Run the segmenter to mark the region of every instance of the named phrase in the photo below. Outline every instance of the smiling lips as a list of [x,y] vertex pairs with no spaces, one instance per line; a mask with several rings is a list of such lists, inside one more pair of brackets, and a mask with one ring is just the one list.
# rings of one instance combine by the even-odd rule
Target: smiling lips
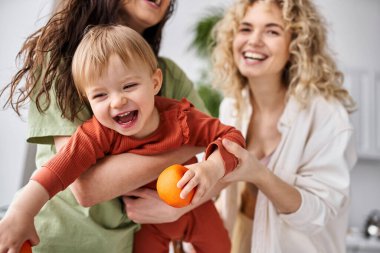
[[258,53],[250,52],[243,52],[243,55],[244,59],[252,61],[263,61],[268,58],[266,55]]
[[112,118],[118,123],[124,125],[130,124],[135,120],[137,119],[138,111],[136,110],[128,112],[127,112],[116,116]]

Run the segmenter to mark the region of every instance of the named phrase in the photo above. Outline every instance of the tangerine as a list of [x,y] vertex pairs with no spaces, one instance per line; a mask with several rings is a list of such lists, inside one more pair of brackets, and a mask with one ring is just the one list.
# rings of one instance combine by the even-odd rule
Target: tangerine
[[162,171],[157,180],[157,186],[156,186],[159,197],[165,202],[169,205],[178,208],[186,206],[190,204],[192,199],[195,192],[195,188],[187,195],[185,199],[182,199],[180,196],[181,189],[176,186],[178,182],[186,172],[188,169],[180,164],[175,164],[168,167],[163,171]]
[[20,253],[32,253],[31,244],[29,241],[25,241],[20,250]]

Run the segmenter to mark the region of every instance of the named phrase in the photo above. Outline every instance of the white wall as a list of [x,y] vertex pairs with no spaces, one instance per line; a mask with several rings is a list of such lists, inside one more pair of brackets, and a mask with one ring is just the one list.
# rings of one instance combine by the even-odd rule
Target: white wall
[[328,21],[330,25],[330,39],[333,47],[337,53],[340,61],[345,67],[371,70],[380,69],[380,50],[378,49],[380,44],[380,29],[378,25],[380,22],[380,2],[377,0],[361,0],[360,2],[353,0],[316,0],[315,2],[319,5]]
[[183,68],[192,81],[198,81],[200,78],[200,71],[204,66],[204,62],[198,59],[193,50],[188,50],[193,37],[193,28],[196,21],[206,14],[207,14],[210,7],[221,7],[228,6],[231,0],[210,0],[206,1],[202,0],[177,0],[177,8],[172,18],[168,22],[167,26],[165,28],[162,42],[161,55],[166,56],[174,60],[177,64]]
[[[53,1],[45,0],[36,0],[32,1],[18,0],[2,0],[0,3],[0,32],[1,36],[0,43],[0,83],[2,87],[9,82],[11,77],[15,72],[15,57],[27,35],[36,30],[43,20],[41,20],[50,10]],[[7,110],[0,110],[0,203],[0,207],[9,204],[13,195],[21,185],[24,169],[24,162],[27,148],[26,141],[26,122],[27,114],[25,113],[22,121],[11,109]],[[1,97],[1,106],[5,100]],[[34,164],[28,164],[28,166],[34,166]]]

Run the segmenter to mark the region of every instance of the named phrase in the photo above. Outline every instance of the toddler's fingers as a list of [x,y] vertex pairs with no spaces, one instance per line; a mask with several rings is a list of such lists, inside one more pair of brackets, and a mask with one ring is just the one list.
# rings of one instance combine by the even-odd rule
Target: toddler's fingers
[[32,236],[29,240],[31,245],[34,246],[38,245],[40,241],[39,237],[36,235],[34,236]]
[[203,188],[198,185],[198,186],[191,202],[191,203],[195,205],[196,204],[202,199],[205,193],[206,192],[204,188]]
[[198,191],[196,191],[191,201],[191,202],[192,205],[196,205],[198,202],[200,198],[201,200],[201,198],[198,193]]
[[30,242],[31,246],[35,246],[39,244],[40,240],[39,236],[38,235],[36,230],[34,229],[33,233],[30,237],[29,240],[29,244]]
[[180,194],[180,197],[183,199],[185,199],[188,194],[189,194],[191,190],[195,188],[198,184],[197,180],[195,179],[197,178],[194,178],[191,180],[185,185]]
[[187,171],[178,182],[177,185],[177,187],[181,189],[193,178],[195,174],[194,171],[190,170],[187,170]]

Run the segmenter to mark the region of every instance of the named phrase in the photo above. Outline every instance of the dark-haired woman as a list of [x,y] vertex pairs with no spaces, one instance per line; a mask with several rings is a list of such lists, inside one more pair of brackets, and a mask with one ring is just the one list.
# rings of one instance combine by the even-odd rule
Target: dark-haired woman
[[[82,122],[91,116],[91,112],[78,95],[71,76],[71,62],[73,54],[87,27],[93,25],[115,23],[126,25],[141,33],[158,56],[163,26],[173,11],[175,0],[163,0],[149,1],[143,0],[69,0],[63,1],[47,24],[27,38],[19,54],[24,57],[24,64],[7,87],[11,92],[7,102],[19,115],[19,108],[30,99],[28,142],[38,143],[36,161],[38,168],[66,143],[68,138]],[[36,227],[41,240],[37,246],[33,248],[33,252],[77,253],[132,252],[133,234],[139,227],[126,217],[122,202],[118,197],[153,180],[165,166],[175,163],[183,163],[200,150],[188,147],[159,157],[140,157],[136,155],[126,154],[106,157],[73,184],[70,188],[54,197],[43,209],[35,220]],[[203,111],[204,106],[193,87],[191,82],[177,65],[168,59],[159,58],[160,66],[164,74],[164,84],[160,92],[162,96],[179,99],[185,97]],[[158,201],[154,201],[152,205],[163,205]],[[157,175],[145,172],[155,170]],[[166,217],[162,217],[162,222],[167,222]],[[20,82],[24,77],[26,80],[25,84]],[[17,92],[22,89],[22,94]]]

